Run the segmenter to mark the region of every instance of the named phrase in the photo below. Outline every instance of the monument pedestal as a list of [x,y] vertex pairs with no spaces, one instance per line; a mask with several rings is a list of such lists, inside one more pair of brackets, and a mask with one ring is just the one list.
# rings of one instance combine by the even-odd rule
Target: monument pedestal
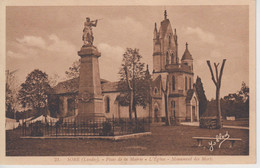
[[78,117],[79,119],[88,118],[95,116],[96,113],[103,113],[103,100],[101,86],[100,80],[99,65],[98,58],[102,55],[98,51],[96,47],[92,46],[83,46],[79,52],[78,51],[78,55],[81,57],[80,64],[79,89],[78,104]]

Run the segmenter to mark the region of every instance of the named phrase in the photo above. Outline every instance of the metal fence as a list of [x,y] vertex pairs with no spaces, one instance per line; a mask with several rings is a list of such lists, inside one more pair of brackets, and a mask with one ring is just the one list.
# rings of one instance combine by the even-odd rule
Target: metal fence
[[56,121],[42,122],[44,121],[30,122],[24,122],[21,127],[21,135],[24,136],[108,136],[123,135],[142,132],[146,132],[150,131],[150,123],[148,118],[144,118],[136,120],[134,119],[130,120],[126,118],[122,119],[117,119],[97,118],[95,119],[84,119],[76,120],[78,119],[65,120],[61,119],[55,122]]

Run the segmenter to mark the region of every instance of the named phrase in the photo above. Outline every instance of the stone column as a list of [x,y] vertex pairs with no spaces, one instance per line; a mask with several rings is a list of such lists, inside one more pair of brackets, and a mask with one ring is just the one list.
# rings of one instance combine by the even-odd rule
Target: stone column
[[102,55],[98,51],[96,47],[92,46],[83,46],[79,52],[78,51],[78,55],[81,57],[80,66],[79,95],[78,112],[78,116],[79,118],[83,118],[95,116],[96,113],[103,113],[103,103],[101,85],[100,80],[99,65],[98,58]]

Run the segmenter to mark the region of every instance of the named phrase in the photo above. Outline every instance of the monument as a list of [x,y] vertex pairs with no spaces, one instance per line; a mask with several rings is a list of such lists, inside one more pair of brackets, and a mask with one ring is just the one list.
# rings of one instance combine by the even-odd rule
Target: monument
[[92,29],[92,27],[96,27],[97,23],[97,20],[91,21],[89,17],[87,17],[84,26],[82,39],[84,43],[79,52],[78,50],[78,55],[81,57],[80,62],[80,74],[79,79],[78,110],[78,117],[80,118],[84,118],[92,116],[95,116],[96,113],[102,113],[103,111],[103,102],[101,86],[100,80],[99,65],[98,59],[101,55],[101,54],[98,50],[93,44],[94,39]]

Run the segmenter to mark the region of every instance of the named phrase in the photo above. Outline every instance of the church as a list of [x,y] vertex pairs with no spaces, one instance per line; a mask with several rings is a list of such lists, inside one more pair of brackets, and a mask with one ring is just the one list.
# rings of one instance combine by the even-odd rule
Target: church
[[[164,121],[166,116],[166,107],[170,118],[179,121],[193,122],[199,120],[198,106],[199,102],[194,85],[193,59],[188,49],[188,45],[186,42],[186,48],[180,60],[178,54],[178,41],[176,29],[172,30],[170,21],[167,17],[167,12],[165,11],[164,16],[164,20],[162,20],[158,29],[157,28],[157,24],[155,23],[153,39],[153,54],[150,59],[153,59],[153,65],[151,95],[152,99],[151,104],[145,107],[137,106],[137,116],[141,118],[151,118],[153,122],[157,122]],[[107,118],[129,118],[129,113],[128,106],[120,105],[118,100],[120,93],[118,85],[119,82],[110,82],[104,79],[100,79],[98,59],[101,55],[94,46],[96,56],[90,59],[84,56],[84,52],[88,54],[89,50],[83,47],[78,53],[81,57],[80,76],[77,78],[72,79],[59,83],[54,87],[50,97],[56,97],[55,101],[49,101],[49,107],[53,102],[58,104],[57,108],[53,108],[57,111],[59,117],[76,116],[81,114],[85,111],[92,111]],[[92,91],[93,102],[88,105],[82,103],[83,97],[92,97],[88,94]],[[88,96],[86,96],[84,89],[87,90]],[[146,73],[149,73],[148,68]]]

